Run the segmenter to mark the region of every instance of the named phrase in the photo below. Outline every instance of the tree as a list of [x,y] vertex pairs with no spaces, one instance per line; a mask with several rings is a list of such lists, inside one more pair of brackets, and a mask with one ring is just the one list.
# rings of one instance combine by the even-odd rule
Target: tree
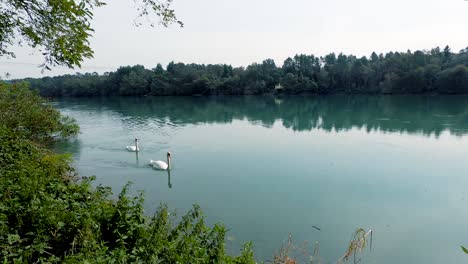
[[274,88],[279,82],[284,88],[283,92],[294,94],[312,93],[327,94],[339,93],[396,94],[449,93],[468,93],[468,79],[464,76],[468,65],[468,51],[463,50],[458,53],[450,52],[449,47],[443,50],[450,60],[444,63],[444,55],[438,47],[429,51],[420,50],[404,52],[391,52],[384,55],[374,53],[368,58],[342,54],[336,55],[332,53],[322,57],[300,54],[287,58],[279,68],[271,58],[258,63],[254,63],[245,68],[222,64],[189,64],[170,62],[165,70],[160,63],[150,71],[140,66],[122,67],[115,72],[99,76],[95,74],[79,74],[28,80],[32,88],[44,96],[91,96],[114,95],[163,95],[268,94],[277,92]]
[[456,94],[468,92],[468,67],[461,65],[457,65],[459,66],[445,70],[440,73],[436,84],[439,91],[442,93]]
[[[63,65],[72,68],[76,66],[80,67],[82,60],[93,57],[93,50],[88,43],[93,31],[89,22],[93,19],[93,10],[106,4],[99,0],[56,0],[52,1],[44,0],[3,0],[0,5],[0,57],[5,56],[15,57],[15,54],[11,51],[11,47],[16,44],[29,46],[41,52],[45,60],[43,65],[47,70],[50,66]],[[174,23],[182,24],[176,17],[174,11],[170,6],[173,0],[135,0],[138,7],[138,17],[150,17],[154,15],[160,18],[160,22],[164,27]],[[151,22],[152,27],[155,24]]]

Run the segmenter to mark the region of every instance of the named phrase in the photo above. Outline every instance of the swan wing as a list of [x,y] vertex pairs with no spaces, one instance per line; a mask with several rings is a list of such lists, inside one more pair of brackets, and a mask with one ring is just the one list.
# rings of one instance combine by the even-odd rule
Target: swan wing
[[160,160],[155,161],[151,160],[150,163],[155,169],[166,170],[167,170],[168,166],[169,165],[165,162]]
[[136,146],[126,146],[126,149],[129,151],[134,151],[132,152],[139,151],[139,147],[137,150]]

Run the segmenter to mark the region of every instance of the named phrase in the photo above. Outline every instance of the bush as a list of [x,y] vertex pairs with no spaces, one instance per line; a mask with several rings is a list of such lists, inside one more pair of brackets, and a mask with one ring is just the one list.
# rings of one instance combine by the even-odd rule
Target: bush
[[57,111],[44,99],[39,96],[34,92],[30,91],[26,85],[21,83],[13,84],[0,83],[0,126],[10,129],[15,133],[24,137],[29,138],[36,142],[43,142],[50,139],[55,136],[62,136],[66,137],[78,133],[79,128],[73,119],[63,116]]

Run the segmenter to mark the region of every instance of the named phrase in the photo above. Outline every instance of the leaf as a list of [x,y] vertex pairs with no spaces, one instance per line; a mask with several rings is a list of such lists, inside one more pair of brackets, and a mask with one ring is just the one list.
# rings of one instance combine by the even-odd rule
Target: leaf
[[8,238],[7,238],[9,246],[10,245],[11,245],[15,243],[20,241],[20,236],[16,234],[8,234]]
[[464,253],[468,254],[468,249],[463,246],[460,246]]

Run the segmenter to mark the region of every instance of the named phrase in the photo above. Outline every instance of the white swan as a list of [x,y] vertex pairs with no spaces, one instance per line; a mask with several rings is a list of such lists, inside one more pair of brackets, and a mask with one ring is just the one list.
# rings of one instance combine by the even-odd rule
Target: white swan
[[126,148],[128,151],[135,152],[139,152],[140,150],[138,141],[139,143],[139,141],[136,137],[135,139],[135,145],[133,146],[126,146]]
[[171,170],[171,153],[169,152],[167,152],[167,163],[163,161],[159,160],[150,160],[149,164],[151,167],[152,165],[154,169],[161,170]]

